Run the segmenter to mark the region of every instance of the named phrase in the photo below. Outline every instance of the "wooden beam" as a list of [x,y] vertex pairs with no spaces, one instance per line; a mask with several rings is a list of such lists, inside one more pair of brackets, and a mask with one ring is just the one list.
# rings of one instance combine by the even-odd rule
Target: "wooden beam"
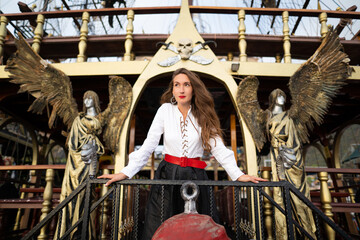
[[[113,8],[91,9],[72,10],[64,11],[33,12],[26,13],[22,13],[0,14],[0,16],[6,16],[10,21],[17,20],[24,20],[35,19],[38,14],[42,14],[46,19],[55,18],[60,18],[81,17],[83,12],[89,12],[90,16],[126,15],[129,10],[133,10],[136,15],[147,14],[178,14],[180,10],[180,6],[168,6],[164,7],[146,7],[124,8]],[[193,13],[222,14],[238,14],[239,10],[244,9],[247,15],[261,15],[280,16],[284,11],[288,11],[290,16],[295,16],[318,17],[320,13],[326,12],[328,18],[341,18],[360,19],[360,12],[332,11],[328,10],[300,9],[260,8],[227,7],[199,6],[190,6],[190,12]]]
[[[96,36],[88,36],[87,57],[99,57],[122,56],[124,52],[124,47],[125,35],[98,35]],[[79,37],[44,37],[42,42],[40,55],[45,59],[64,58],[77,58]],[[246,35],[247,47],[247,52],[248,56],[261,57],[275,57],[277,53],[283,52],[283,40],[282,36],[275,36],[252,34]],[[133,50],[138,59],[141,57],[153,56],[159,49],[156,45],[157,42],[165,41],[168,35],[164,34],[133,34]],[[291,52],[293,58],[300,59],[307,59],[312,55],[321,43],[320,37],[291,36],[290,40],[292,45]],[[213,52],[218,56],[225,56],[230,52],[237,56],[239,52],[238,45],[238,34],[201,34],[205,41],[214,39],[221,48],[212,48]],[[360,64],[360,41],[356,40],[350,40],[340,39],[345,51],[351,60],[351,65],[355,65]],[[4,56],[10,57],[16,50],[15,44],[14,40],[6,40],[4,44]],[[31,44],[34,39],[29,39],[27,43]]]

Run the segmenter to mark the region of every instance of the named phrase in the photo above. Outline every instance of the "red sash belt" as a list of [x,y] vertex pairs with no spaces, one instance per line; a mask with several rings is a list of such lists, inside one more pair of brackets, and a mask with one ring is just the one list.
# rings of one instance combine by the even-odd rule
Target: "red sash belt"
[[200,160],[200,157],[194,158],[180,157],[176,157],[171,155],[165,154],[165,156],[164,160],[170,163],[178,165],[182,167],[191,167],[203,169],[208,165],[205,162]]

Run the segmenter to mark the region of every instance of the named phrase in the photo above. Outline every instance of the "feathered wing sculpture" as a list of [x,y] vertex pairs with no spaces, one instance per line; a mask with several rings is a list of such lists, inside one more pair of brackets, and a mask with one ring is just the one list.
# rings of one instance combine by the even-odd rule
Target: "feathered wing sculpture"
[[111,151],[115,152],[118,147],[119,139],[123,124],[129,112],[131,106],[132,98],[132,87],[123,77],[111,77],[109,84],[109,103],[107,109],[98,116],[101,122],[105,127],[103,134],[103,138],[107,147],[109,147]]
[[[308,142],[308,131],[313,129],[312,118],[318,124],[322,123],[323,117],[331,103],[331,99],[335,96],[340,88],[345,84],[345,80],[351,75],[351,68],[349,65],[350,60],[347,55],[343,52],[343,48],[337,35],[332,28],[331,28],[322,43],[313,55],[294,73],[289,82],[289,86],[292,99],[292,104],[289,110],[289,117],[293,119],[300,139],[303,143]],[[266,139],[265,135],[267,118],[270,112],[262,111],[257,101],[258,79],[251,75],[240,82],[237,95],[237,104],[243,119],[246,123],[254,139],[257,148],[261,149]]]
[[257,92],[259,84],[258,79],[254,76],[248,76],[240,82],[238,89],[236,101],[242,117],[249,129],[252,135],[255,142],[256,148],[260,151],[266,141],[266,137],[265,132],[268,113],[260,108],[257,97]]
[[[250,131],[258,148],[261,148],[265,140],[265,133],[267,133],[271,142],[271,152],[270,150],[273,180],[287,180],[309,199],[310,193],[305,180],[305,164],[302,154],[302,150],[301,143],[308,142],[308,131],[313,128],[312,120],[314,119],[316,123],[320,124],[331,102],[331,98],[335,96],[338,91],[350,74],[349,60],[346,54],[342,52],[342,47],[336,33],[331,29],[316,52],[296,71],[290,79],[289,86],[292,99],[292,107],[287,111],[280,111],[278,107],[275,112],[272,105],[267,111],[269,114],[265,125],[262,111],[257,102],[256,93],[258,85],[258,80],[254,77],[246,77],[239,85],[237,100],[240,112]],[[304,203],[297,198],[292,196],[292,203],[293,210],[299,218],[298,221],[307,233],[314,238],[316,230],[312,213]],[[283,214],[275,208],[275,222],[277,239],[287,239],[286,230],[286,221]],[[283,191],[279,188],[273,188],[274,201],[283,207]],[[276,94],[285,94],[279,90],[274,92]],[[273,94],[270,100],[273,101]],[[276,102],[281,106],[281,102]]]
[[39,96],[31,105],[28,110],[38,114],[41,114],[43,110],[49,102],[52,106],[52,112],[48,123],[50,128],[52,128],[57,115],[62,118],[64,123],[70,129],[72,124],[78,113],[76,101],[73,97],[73,92],[71,83],[69,77],[59,70],[53,67],[40,57],[30,46],[19,33],[19,39],[14,41],[18,49],[15,54],[7,63],[6,70],[10,72],[12,80],[10,82],[20,85],[19,93],[26,92],[26,91],[32,94],[39,94]]
[[[29,111],[40,114],[49,102],[52,106],[52,112],[49,121],[49,128],[53,128],[52,127],[57,115],[62,118],[69,130],[74,120],[78,115],[76,100],[73,97],[73,92],[71,83],[69,77],[61,71],[53,67],[40,57],[29,45],[21,35],[19,35],[19,40],[16,40],[17,52],[7,63],[6,70],[10,72],[11,82],[16,84],[20,84],[20,88],[19,93],[26,91],[38,97],[29,108]],[[102,113],[97,116],[101,122],[102,126],[105,126],[103,136],[106,146],[110,148],[113,152],[117,149],[121,130],[124,121],[129,111],[132,100],[132,87],[123,77],[112,77],[109,82],[109,103],[107,109]]]
[[323,117],[326,113],[331,103],[333,97],[337,94],[339,89],[345,84],[345,80],[351,75],[352,68],[349,65],[350,60],[347,55],[343,52],[343,48],[335,31],[331,28],[320,46],[312,56],[294,73],[289,82],[289,87],[292,99],[292,104],[289,110],[289,117],[293,119],[299,136],[303,143],[308,142],[308,132],[313,129],[312,118],[318,124],[322,123]]

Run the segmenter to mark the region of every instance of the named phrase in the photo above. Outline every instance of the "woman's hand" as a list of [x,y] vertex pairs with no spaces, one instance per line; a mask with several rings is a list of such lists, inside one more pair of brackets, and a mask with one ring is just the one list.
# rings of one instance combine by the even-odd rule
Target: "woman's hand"
[[237,180],[237,181],[244,182],[249,182],[258,183],[260,181],[267,181],[269,180],[258,177],[252,176],[245,174],[243,175],[241,175]]
[[98,177],[96,178],[105,178],[110,179],[110,180],[106,182],[105,186],[109,186],[110,184],[114,182],[119,181],[126,179],[128,179],[128,175],[127,177],[124,173],[119,173],[115,174],[105,174]]

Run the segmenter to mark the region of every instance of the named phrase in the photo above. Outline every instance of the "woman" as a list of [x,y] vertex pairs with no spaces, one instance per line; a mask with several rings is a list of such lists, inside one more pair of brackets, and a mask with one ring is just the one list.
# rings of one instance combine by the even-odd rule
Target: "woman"
[[[284,111],[284,107],[286,100],[286,95],[281,89],[274,89],[269,96],[269,106],[268,110],[270,115],[267,125],[269,135],[269,139],[271,142],[271,149],[272,169],[277,169],[277,171],[273,171],[273,181],[286,180],[292,184],[302,193],[308,198],[310,199],[310,193],[306,181],[304,161],[302,155],[302,145],[297,131],[295,127],[294,120],[290,118],[287,111]],[[302,201],[299,201],[297,197],[292,197],[293,205],[297,214],[298,221],[307,232],[315,238],[315,232],[316,230],[311,209],[306,206]],[[275,210],[276,232],[276,239],[287,239],[286,221],[285,216],[276,209]],[[283,199],[283,194],[280,188],[274,188],[274,199],[280,206],[284,206]]]
[[[208,178],[204,169],[207,165],[200,158],[205,150],[211,152],[224,168],[232,180],[247,182],[265,181],[264,179],[244,174],[237,166],[233,152],[225,147],[221,138],[222,132],[220,128],[220,123],[214,108],[214,103],[211,95],[206,88],[204,84],[196,74],[184,68],[180,68],[174,72],[168,88],[161,98],[162,105],[158,110],[150,128],[146,139],[140,149],[129,155],[129,164],[119,173],[99,176],[99,178],[110,178],[106,186],[114,182],[132,177],[145,166],[150,155],[158,145],[161,136],[163,133],[165,160],[161,162],[156,172],[155,179],[180,180],[207,180]],[[161,224],[160,214],[161,210],[161,186],[152,186],[150,195],[146,210],[145,230],[143,238],[149,240]],[[163,221],[176,214],[183,212],[184,203],[180,196],[179,188],[170,186],[165,188],[164,216]],[[198,212],[210,215],[209,196],[208,188],[202,186],[198,200]]]
[[[100,113],[99,99],[97,94],[92,91],[86,91],[83,97],[83,111],[74,120],[68,138],[68,148],[69,152],[67,160],[66,167],[61,190],[60,202],[70,195],[89,175],[90,165],[81,157],[81,152],[84,145],[95,143],[96,148],[98,157],[104,153],[104,148],[97,136],[101,133],[101,125],[96,116]],[[80,193],[77,198],[75,204],[72,200],[63,212],[61,226],[61,236],[72,226],[79,220],[79,216],[81,216],[83,211],[83,206],[82,202],[84,199],[84,193]],[[81,234],[81,229],[78,229],[74,235]],[[91,229],[88,234],[93,238]]]

